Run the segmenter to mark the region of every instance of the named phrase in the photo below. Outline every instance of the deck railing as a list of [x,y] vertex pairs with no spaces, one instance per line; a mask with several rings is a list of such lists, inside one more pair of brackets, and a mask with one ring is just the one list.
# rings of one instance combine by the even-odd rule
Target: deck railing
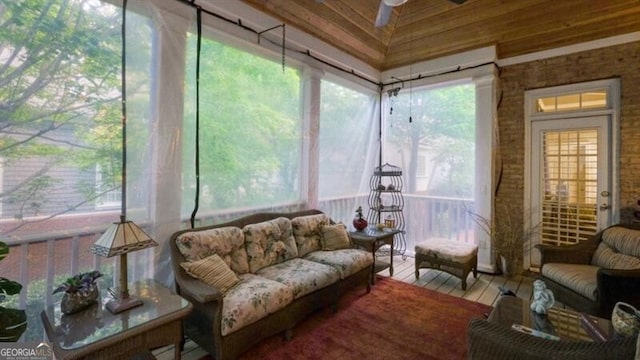
[[[22,308],[30,307],[37,309],[53,302],[52,290],[68,275],[99,268],[105,274],[105,281],[113,286],[118,283],[113,271],[117,268],[116,258],[104,258],[90,254],[89,249],[98,237],[106,230],[106,226],[89,229],[37,235],[5,240],[10,247],[10,255],[0,263],[0,275],[20,282],[23,286],[16,305]],[[468,242],[473,240],[473,222],[468,213],[468,209],[473,205],[471,200],[440,197],[405,195],[405,207],[403,211],[406,226],[405,233],[407,255],[412,255],[415,244],[423,240],[436,237]],[[319,203],[318,208],[331,216],[336,221],[343,222],[350,227],[357,206],[361,205],[366,208],[367,194],[360,196],[326,199]],[[129,253],[129,280],[152,277],[155,271],[154,253],[152,249]],[[303,208],[302,203],[275,208],[263,209],[243,209],[232,212],[225,212],[202,214],[196,224],[198,226],[224,222],[242,216],[261,211],[295,211]],[[41,339],[42,334],[28,334],[24,341]],[[189,220],[184,220],[183,228],[189,227]]]

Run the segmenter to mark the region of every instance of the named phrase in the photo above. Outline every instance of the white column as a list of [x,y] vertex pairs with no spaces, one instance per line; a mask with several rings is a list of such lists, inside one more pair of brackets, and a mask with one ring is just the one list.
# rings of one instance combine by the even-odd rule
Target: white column
[[[476,86],[476,133],[475,186],[474,190],[475,206],[475,213],[487,219],[492,219],[493,209],[493,194],[496,182],[494,177],[495,169],[494,150],[497,144],[496,130],[497,124],[496,78],[495,74],[483,75],[473,79]],[[478,270],[492,273],[496,271],[493,253],[488,235],[476,225],[475,231],[478,247]]]
[[303,112],[302,137],[303,141],[302,146],[301,193],[303,198],[306,198],[309,208],[318,208],[319,194],[319,145],[320,123],[321,87],[321,80],[324,74],[323,71],[309,66],[305,66],[302,74],[303,80],[303,101],[302,106]]

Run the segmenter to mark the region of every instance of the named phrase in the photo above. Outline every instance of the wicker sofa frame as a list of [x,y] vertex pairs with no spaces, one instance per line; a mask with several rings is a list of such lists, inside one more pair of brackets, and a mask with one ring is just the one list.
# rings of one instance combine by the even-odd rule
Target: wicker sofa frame
[[373,264],[333,284],[301,297],[279,310],[226,336],[221,336],[222,306],[223,296],[219,291],[188,275],[179,264],[186,260],[178,249],[175,240],[182,233],[229,226],[243,227],[247,225],[272,220],[282,216],[291,219],[300,216],[323,214],[319,210],[312,209],[295,212],[285,213],[257,213],[219,224],[180,231],[173,234],[170,240],[171,255],[177,292],[193,304],[193,310],[183,323],[184,334],[212,355],[217,360],[234,359],[262,340],[283,332],[286,339],[290,338],[295,325],[316,310],[330,306],[337,311],[337,302],[343,293],[363,284],[370,292],[370,276]]
[[[548,288],[552,290],[557,300],[577,310],[604,318],[610,318],[616,302],[621,301],[627,302],[635,306],[640,306],[640,269],[630,270],[621,270],[600,268],[597,273],[597,301],[594,301],[567,287],[541,275]],[[541,253],[541,268],[550,263],[589,264],[599,244],[602,240],[604,229],[588,239],[577,244],[566,246],[536,245]],[[612,226],[636,230],[640,230],[640,225],[632,224],[621,224]]]

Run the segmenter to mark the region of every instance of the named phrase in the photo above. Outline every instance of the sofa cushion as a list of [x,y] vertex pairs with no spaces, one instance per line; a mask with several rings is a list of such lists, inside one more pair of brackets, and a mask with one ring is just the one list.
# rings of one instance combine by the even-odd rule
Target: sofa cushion
[[301,257],[313,251],[321,250],[321,237],[320,226],[325,225],[329,225],[331,222],[330,217],[325,214],[315,214],[317,215],[312,215],[296,217],[291,220],[293,233],[298,249],[298,255]]
[[287,306],[293,299],[293,293],[292,288],[279,282],[268,279],[263,277],[248,273],[239,276],[241,281],[228,291],[224,297],[221,318],[221,334],[224,336],[234,332],[271,314]]
[[341,280],[373,264],[373,256],[370,252],[359,249],[341,249],[343,250],[327,251],[317,251],[307,254],[304,258],[308,260],[332,266],[339,271]]
[[321,236],[322,250],[328,250],[326,251],[351,248],[352,247],[350,238],[345,225],[343,224],[336,224],[332,225],[320,225]]
[[269,221],[253,224],[246,225],[243,229],[245,236],[245,247],[247,252],[250,272],[255,274],[259,270],[267,266],[277,264],[289,259],[298,257],[297,247],[292,232],[291,221],[287,218],[281,217]]
[[597,301],[597,276],[598,266],[579,264],[555,263],[547,263],[543,265],[541,272],[543,276],[580,294],[594,301]]
[[592,258],[592,264],[603,268],[627,270],[632,269],[640,269],[640,231],[622,227],[614,226],[603,231],[602,236],[602,240],[598,246]]
[[188,262],[203,259],[214,254],[218,254],[234,272],[241,274],[249,272],[249,266],[247,254],[244,243],[244,234],[241,228],[235,227],[221,227],[200,231],[186,232],[180,235],[176,239],[176,244],[180,252]]
[[277,281],[292,288],[294,298],[298,298],[317,290],[337,282],[340,278],[339,271],[330,266],[307,260],[296,258],[285,262],[266,267],[259,270],[256,274],[272,280]]
[[219,289],[223,294],[227,292],[227,290],[239,282],[239,278],[217,254],[215,254],[206,258],[195,261],[181,263],[181,265],[188,274],[203,281],[208,285]]

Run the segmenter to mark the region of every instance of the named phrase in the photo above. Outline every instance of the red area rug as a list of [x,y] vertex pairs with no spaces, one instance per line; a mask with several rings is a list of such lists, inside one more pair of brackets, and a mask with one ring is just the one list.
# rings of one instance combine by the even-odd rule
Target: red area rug
[[[257,346],[242,355],[240,359],[292,360],[309,359],[360,359],[364,360],[383,359],[466,359],[467,350],[466,339],[468,321],[473,318],[479,318],[491,310],[490,306],[447,295],[391,279],[380,277],[368,295],[361,287],[343,296],[336,314],[328,308],[311,316],[297,325],[293,330],[293,338],[288,342],[280,335],[266,339]],[[212,360],[212,356],[206,356],[200,360]]]

